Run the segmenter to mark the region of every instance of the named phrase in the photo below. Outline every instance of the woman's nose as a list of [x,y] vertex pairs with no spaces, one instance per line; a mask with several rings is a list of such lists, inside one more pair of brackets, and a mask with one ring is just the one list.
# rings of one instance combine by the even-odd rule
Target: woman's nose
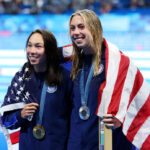
[[80,32],[81,31],[77,28],[75,28],[73,32],[73,34],[79,34]]
[[36,49],[33,45],[31,48],[30,46],[30,52],[32,53],[36,53]]

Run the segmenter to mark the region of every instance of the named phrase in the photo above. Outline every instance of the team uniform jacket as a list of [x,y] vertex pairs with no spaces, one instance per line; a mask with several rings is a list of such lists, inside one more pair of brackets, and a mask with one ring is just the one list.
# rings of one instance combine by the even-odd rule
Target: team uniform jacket
[[70,72],[62,67],[63,80],[61,84],[57,86],[53,87],[47,87],[44,109],[42,121],[42,126],[44,126],[46,133],[45,138],[41,140],[34,139],[32,132],[33,128],[36,124],[37,120],[38,112],[34,115],[31,121],[21,118],[21,110],[26,103],[35,102],[40,104],[41,93],[44,81],[44,73],[35,73],[33,70],[29,78],[25,78],[25,74],[27,73],[28,69],[27,67],[24,72],[23,70],[16,73],[15,77],[13,79],[11,84],[8,89],[4,102],[1,109],[1,115],[3,115],[2,120],[3,125],[8,129],[16,129],[20,127],[19,144],[19,150],[66,150],[67,140],[68,142],[69,120],[70,115],[71,107],[72,80],[70,78]]

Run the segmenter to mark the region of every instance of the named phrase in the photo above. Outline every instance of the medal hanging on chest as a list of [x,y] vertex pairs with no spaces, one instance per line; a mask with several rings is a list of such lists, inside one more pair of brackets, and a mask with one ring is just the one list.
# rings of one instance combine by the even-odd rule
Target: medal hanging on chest
[[85,87],[85,91],[84,88],[84,64],[81,72],[80,80],[80,84],[81,100],[81,105],[82,105],[79,109],[79,115],[80,119],[84,120],[88,120],[90,116],[90,110],[87,105],[88,97],[90,82],[91,82],[94,70],[94,64],[92,64],[87,80]]
[[79,115],[82,120],[86,120],[89,119],[90,115],[90,111],[88,107],[86,106],[81,106],[79,110]]
[[33,135],[36,139],[40,140],[44,138],[45,136],[45,132],[46,134],[44,127],[42,125],[42,120],[44,108],[46,93],[47,87],[45,83],[44,84],[42,90],[41,98],[40,103],[39,118],[38,116],[37,124],[33,129]]
[[45,130],[43,126],[38,125],[34,127],[33,130],[33,135],[35,138],[40,140],[44,138],[45,134]]

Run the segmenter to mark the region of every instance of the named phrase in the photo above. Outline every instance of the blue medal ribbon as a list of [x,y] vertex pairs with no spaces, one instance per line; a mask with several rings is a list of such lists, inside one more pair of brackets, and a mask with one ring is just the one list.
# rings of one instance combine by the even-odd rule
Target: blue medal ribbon
[[81,100],[81,105],[82,105],[79,110],[79,115],[82,120],[87,120],[89,118],[90,114],[89,108],[87,106],[88,96],[90,83],[93,75],[94,69],[94,65],[92,62],[92,66],[91,66],[89,74],[87,80],[85,87],[85,91],[84,88],[84,63],[83,65],[82,72],[81,70],[80,84]]
[[43,126],[42,127],[42,122],[44,107],[46,94],[47,86],[45,83],[46,82],[44,82],[41,95],[39,112],[38,116],[39,115],[37,118],[37,122],[35,127],[33,129],[33,135],[36,139],[40,140],[44,138],[45,134],[45,130]]
[[45,100],[46,95],[47,85],[44,83],[46,82],[44,82],[41,95],[40,104],[39,116],[37,121],[37,125],[41,125],[42,124],[42,120],[44,108]]

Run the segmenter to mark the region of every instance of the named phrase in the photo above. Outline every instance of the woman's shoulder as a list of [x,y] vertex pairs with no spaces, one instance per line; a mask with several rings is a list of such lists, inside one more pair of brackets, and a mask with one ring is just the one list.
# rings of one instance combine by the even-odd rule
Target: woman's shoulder
[[29,70],[28,66],[27,68],[26,66],[26,62],[19,70],[18,68],[18,72],[17,70],[15,74],[14,73],[14,78],[20,76],[24,76],[26,72],[27,73]]
[[60,66],[61,68],[62,75],[67,77],[70,76],[70,72],[71,74],[70,70],[69,70],[64,66],[62,65]]
[[63,66],[61,66],[62,74],[62,84],[64,87],[65,90],[67,87],[67,91],[70,91],[71,92],[73,86],[73,82],[70,74],[71,73],[70,70],[69,70]]
[[[65,83],[66,82],[70,81],[71,83],[72,81],[72,79],[70,75],[71,73],[71,71],[65,67],[66,66],[61,65],[61,69],[62,77]],[[66,81],[66,80],[67,80],[67,81]]]

